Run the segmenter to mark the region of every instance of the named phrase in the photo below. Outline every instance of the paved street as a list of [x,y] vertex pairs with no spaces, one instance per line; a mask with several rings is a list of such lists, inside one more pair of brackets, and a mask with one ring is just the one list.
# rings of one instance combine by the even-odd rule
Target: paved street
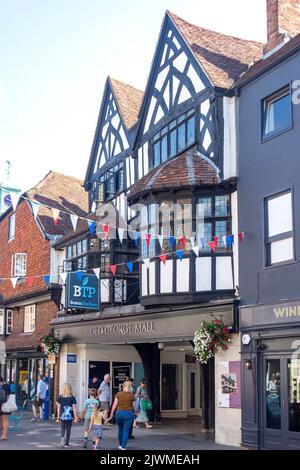
[[[135,439],[128,442],[127,450],[238,450],[235,447],[221,446],[214,443],[213,435],[205,433],[201,433],[201,424],[198,418],[187,420],[165,420],[162,424],[154,426],[152,430],[140,429],[134,430]],[[16,449],[23,450],[59,450],[60,426],[52,421],[40,423],[31,423],[29,419],[33,416],[29,413],[26,413],[19,425],[18,430],[11,430],[9,436],[9,440],[0,442],[0,450],[12,450]],[[117,449],[117,427],[113,425],[109,427],[105,427],[105,432],[102,447],[105,450]],[[70,449],[79,450],[82,448],[82,444],[83,424],[73,425]]]

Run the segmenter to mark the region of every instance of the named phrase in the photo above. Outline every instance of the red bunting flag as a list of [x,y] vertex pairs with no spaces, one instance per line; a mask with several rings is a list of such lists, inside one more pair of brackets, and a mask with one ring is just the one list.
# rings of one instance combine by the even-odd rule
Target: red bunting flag
[[159,257],[161,261],[165,264],[166,264],[166,260],[167,256],[166,254],[161,254]]
[[27,283],[28,287],[32,287],[34,278],[32,277],[34,276],[28,276],[27,281]]
[[117,265],[111,265],[110,268],[113,275],[115,276],[116,272]]
[[180,239],[179,237],[180,244],[181,242],[182,249],[185,249],[185,244],[186,240],[184,236],[183,235]]
[[208,244],[213,252],[215,252],[217,245],[216,241],[215,240],[208,243]]
[[106,241],[108,239],[109,231],[109,226],[107,223],[106,225],[104,225],[103,229],[105,236]]
[[238,232],[238,239],[241,241],[245,240],[244,239],[245,233],[244,232],[240,232],[239,234]]
[[218,236],[214,236],[213,239],[217,247],[218,243]]
[[58,209],[54,208],[52,208],[51,211],[52,211],[52,215],[54,223],[54,225],[58,225],[58,220],[60,212]]
[[150,246],[151,234],[149,233],[145,233],[145,238],[147,246],[148,247]]

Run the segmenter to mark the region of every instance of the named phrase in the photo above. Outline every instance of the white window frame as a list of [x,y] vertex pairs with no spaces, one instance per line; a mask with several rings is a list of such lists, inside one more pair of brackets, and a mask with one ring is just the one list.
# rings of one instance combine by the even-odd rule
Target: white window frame
[[24,333],[31,333],[35,331],[36,321],[36,306],[34,303],[33,305],[29,305],[24,307]]
[[[265,201],[265,235],[266,257],[266,265],[271,266],[283,264],[294,261],[295,259],[294,234],[294,221],[293,198],[293,193],[291,189],[276,194],[266,198]],[[290,208],[291,212],[290,217],[290,227],[285,227],[281,232],[279,231],[273,234],[269,235],[269,230],[270,226],[269,219],[269,202],[276,199],[283,197],[290,194]],[[291,244],[292,248],[292,255],[288,258],[283,258],[278,261],[272,260],[272,252],[274,252],[271,247],[275,248],[278,242],[286,242]],[[277,221],[280,221],[280,214],[276,214]]]
[[[10,335],[12,333],[13,325],[13,310],[11,309],[7,309],[6,312],[6,328],[5,326],[6,331],[6,335]],[[8,325],[9,327],[8,323],[8,319],[10,315],[11,321],[10,331],[9,332]]]
[[[15,213],[11,215],[8,220],[8,241],[13,240],[15,237],[15,229],[16,219],[16,215]],[[13,230],[11,230],[12,228],[13,226]],[[12,223],[13,220],[13,225]]]
[[[12,255],[12,277],[16,277],[20,278],[26,276],[27,268],[27,253],[16,253]],[[18,263],[20,264],[18,266],[17,262]]]
[[0,335],[4,335],[5,318],[5,310],[1,308],[0,311]]

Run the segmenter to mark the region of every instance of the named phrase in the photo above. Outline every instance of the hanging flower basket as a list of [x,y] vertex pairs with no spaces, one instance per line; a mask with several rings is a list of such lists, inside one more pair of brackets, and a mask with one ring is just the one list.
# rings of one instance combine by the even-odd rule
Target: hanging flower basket
[[60,342],[55,337],[51,332],[51,334],[43,336],[40,341],[40,347],[43,352],[48,355],[58,355],[60,351]]
[[219,320],[215,320],[210,322],[202,322],[200,328],[195,332],[194,341],[194,351],[198,359],[201,364],[207,364],[208,360],[216,354],[219,349],[227,350],[229,344],[232,340],[232,334],[229,327]]

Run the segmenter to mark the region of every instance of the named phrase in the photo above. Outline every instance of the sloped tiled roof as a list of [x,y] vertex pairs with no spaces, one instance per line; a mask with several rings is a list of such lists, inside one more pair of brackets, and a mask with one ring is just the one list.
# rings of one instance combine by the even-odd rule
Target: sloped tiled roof
[[258,42],[242,39],[212,31],[192,24],[184,20],[173,13],[167,12],[187,42],[204,71],[211,81],[214,86],[225,88],[231,87],[241,74],[247,70],[249,65],[262,58],[264,44]]
[[170,189],[182,189],[202,185],[214,185],[220,182],[217,170],[209,161],[197,154],[196,148],[185,152],[171,160],[168,161],[153,169],[133,185],[128,195],[128,199],[131,200],[153,190],[160,191]]
[[[84,217],[87,215],[88,207],[88,195],[82,186],[84,181],[56,172],[51,171],[34,187],[26,192],[27,197],[49,207]],[[73,231],[72,223],[68,214],[60,213],[57,226],[54,223],[51,210],[46,207],[40,206],[37,218],[42,226],[45,233],[51,235],[63,235],[69,231]]]
[[125,124],[128,130],[136,123],[142,100],[143,96],[143,92],[137,89],[132,86],[119,81],[110,77],[109,76],[109,80],[113,89],[117,102]]

